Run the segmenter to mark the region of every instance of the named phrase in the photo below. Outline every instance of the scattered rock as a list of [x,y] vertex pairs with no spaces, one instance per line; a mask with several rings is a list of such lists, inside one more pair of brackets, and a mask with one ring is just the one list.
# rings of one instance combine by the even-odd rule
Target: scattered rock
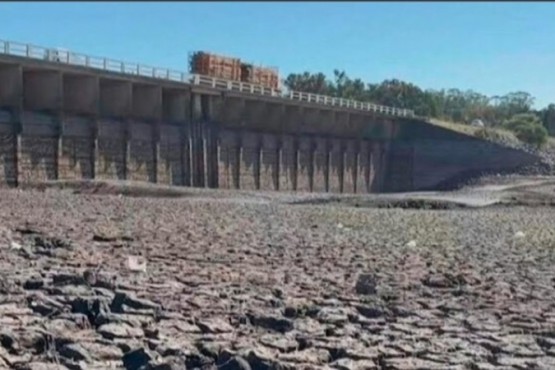
[[215,334],[220,333],[225,333],[232,332],[234,329],[229,323],[219,318],[213,318],[207,319],[197,321],[196,324],[201,330],[204,333],[211,333]]
[[247,315],[252,325],[263,327],[263,328],[283,333],[293,330],[294,327],[293,322],[287,319],[273,316],[265,315],[261,315],[250,313]]
[[128,338],[143,337],[143,330],[139,328],[135,328],[123,323],[119,324],[112,323],[108,323],[101,326],[97,329],[98,333],[102,335],[105,339],[124,338]]
[[377,286],[375,274],[365,273],[364,274],[360,274],[358,278],[355,286],[355,290],[357,294],[362,295],[373,295],[377,293]]
[[148,365],[148,364],[152,358],[146,351],[144,348],[139,348],[130,351],[124,354],[122,358],[123,365],[126,370],[139,370],[143,367]]

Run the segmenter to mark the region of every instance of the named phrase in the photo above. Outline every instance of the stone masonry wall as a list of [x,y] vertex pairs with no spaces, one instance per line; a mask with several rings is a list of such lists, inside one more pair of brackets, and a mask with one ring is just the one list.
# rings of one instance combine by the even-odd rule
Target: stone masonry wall
[[13,186],[17,183],[16,158],[16,139],[13,133],[9,132],[9,126],[5,125],[0,125],[0,187]]
[[134,122],[129,125],[129,141],[128,146],[129,150],[127,164],[127,178],[130,180],[156,182],[155,161],[155,150],[153,136],[153,127],[148,124]]
[[124,123],[120,121],[100,121],[98,124],[98,132],[95,163],[96,175],[96,179],[126,180],[127,143],[125,138]]
[[[519,165],[529,165],[538,160],[533,156],[522,152],[472,138],[443,137],[385,140],[370,139],[357,140],[326,138],[315,135],[294,136],[220,128],[214,132],[217,151],[206,158],[214,176],[209,182],[214,186],[227,189],[300,191],[308,192],[357,193],[422,190],[445,186],[461,177],[481,171],[503,171]],[[191,178],[190,143],[186,128],[179,125],[160,125],[158,141],[154,140],[156,128],[147,123],[74,117],[59,118],[41,113],[24,113],[20,131],[12,124],[3,119],[0,125],[0,186],[24,185],[49,180],[89,179],[132,180],[187,186]]]
[[58,159],[58,178],[64,180],[71,180],[90,179],[94,178],[93,161],[94,142],[92,140],[92,128],[93,122],[86,119],[71,118],[73,119],[64,119],[62,123],[62,133],[60,140]]

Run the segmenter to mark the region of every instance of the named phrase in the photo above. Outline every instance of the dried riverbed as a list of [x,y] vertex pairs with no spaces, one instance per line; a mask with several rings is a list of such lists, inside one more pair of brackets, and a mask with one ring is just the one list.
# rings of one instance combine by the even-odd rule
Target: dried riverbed
[[191,191],[190,196],[154,197],[122,196],[106,189],[76,193],[72,189],[0,190],[0,369],[182,369],[205,368],[238,369],[555,369],[555,208],[512,206],[477,209],[428,210],[368,208],[335,204],[291,204],[286,195]]

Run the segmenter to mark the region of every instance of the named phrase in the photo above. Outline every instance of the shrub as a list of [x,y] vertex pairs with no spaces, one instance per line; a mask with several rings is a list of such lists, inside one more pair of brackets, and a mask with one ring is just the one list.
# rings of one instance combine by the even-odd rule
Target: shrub
[[535,146],[539,148],[547,142],[548,134],[547,130],[542,125],[538,117],[532,114],[519,114],[512,117],[509,121],[505,122],[504,127],[509,130],[513,131],[518,139],[524,142]]

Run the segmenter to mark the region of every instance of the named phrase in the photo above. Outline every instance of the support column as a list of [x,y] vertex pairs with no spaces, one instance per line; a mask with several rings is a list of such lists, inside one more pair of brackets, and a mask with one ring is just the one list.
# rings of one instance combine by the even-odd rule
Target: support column
[[15,64],[13,65],[4,65],[0,66],[0,187],[13,187],[18,185],[18,156],[17,141],[18,134],[21,129],[21,119],[23,99],[23,80],[22,67]]
[[329,151],[330,155],[329,184],[328,191],[335,193],[343,193],[343,187],[344,167],[345,159],[344,144],[341,139],[332,139],[330,145]]
[[259,134],[251,132],[243,132],[245,131],[239,133],[240,137],[241,149],[240,172],[240,188],[243,189],[250,190],[261,189],[261,138]]
[[314,192],[325,192],[329,191],[329,168],[330,156],[328,144],[327,139],[323,138],[315,138],[315,148],[313,158],[314,158],[313,165],[313,186],[312,188]]
[[272,134],[264,134],[262,138],[262,155],[260,174],[260,189],[265,190],[279,190],[279,171],[280,165],[279,156],[280,144],[277,136]]
[[280,171],[280,189],[287,191],[297,191],[297,168],[298,160],[297,141],[294,136],[287,135],[281,137],[282,146],[281,144]]

